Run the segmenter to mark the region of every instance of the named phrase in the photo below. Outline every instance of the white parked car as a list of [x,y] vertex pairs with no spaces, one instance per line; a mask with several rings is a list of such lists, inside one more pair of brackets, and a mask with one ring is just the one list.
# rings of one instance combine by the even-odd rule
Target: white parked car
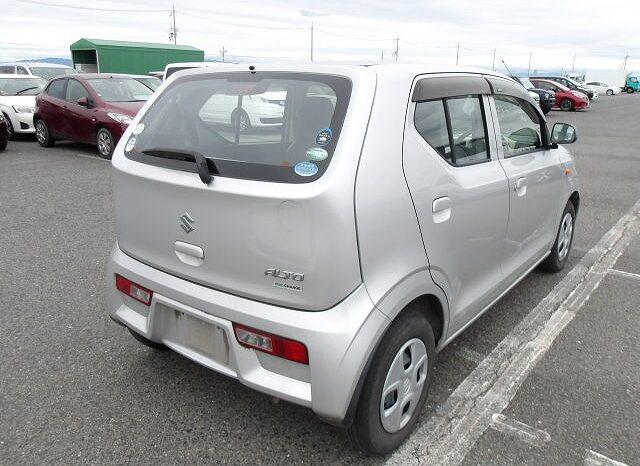
[[617,86],[613,86],[602,82],[597,81],[595,82],[591,82],[587,83],[588,86],[594,89],[601,94],[605,94],[610,96],[612,95],[616,95],[621,93],[621,87]]
[[54,63],[30,62],[18,62],[16,63],[6,63],[0,64],[0,74],[13,74],[38,76],[47,80],[47,81],[55,77],[62,75],[77,74],[76,70],[68,66]]
[[246,132],[251,128],[278,126],[282,125],[283,113],[284,109],[283,105],[269,101],[264,95],[247,95],[242,97],[242,105],[238,107],[238,97],[233,95],[219,94],[214,94],[202,108],[200,112],[200,117],[209,123],[214,123],[236,127],[237,125],[242,133]]
[[33,121],[33,117],[35,106],[35,96],[42,91],[47,81],[37,76],[10,74],[0,74],[0,110],[4,116],[7,122],[7,129],[10,138],[17,133],[35,133]]

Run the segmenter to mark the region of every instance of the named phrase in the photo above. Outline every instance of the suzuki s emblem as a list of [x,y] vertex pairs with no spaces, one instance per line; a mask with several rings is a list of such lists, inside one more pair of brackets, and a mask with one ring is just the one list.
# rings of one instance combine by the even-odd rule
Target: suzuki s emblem
[[180,226],[187,234],[195,230],[195,227],[192,225],[196,222],[195,221],[188,212],[185,212],[185,213],[178,217],[178,223]]

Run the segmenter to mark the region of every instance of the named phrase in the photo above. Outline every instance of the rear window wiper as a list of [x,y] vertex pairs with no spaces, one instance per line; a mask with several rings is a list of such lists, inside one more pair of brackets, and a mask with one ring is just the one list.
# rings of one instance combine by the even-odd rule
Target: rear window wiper
[[[158,157],[173,159],[177,160],[194,162],[197,168],[197,171],[202,182],[207,185],[211,182],[213,178],[211,174],[212,171],[217,174],[218,172],[217,168],[212,160],[208,159],[202,154],[200,152],[184,150],[185,151],[163,148],[155,148],[141,151],[143,154]],[[210,169],[210,164],[212,169]]]

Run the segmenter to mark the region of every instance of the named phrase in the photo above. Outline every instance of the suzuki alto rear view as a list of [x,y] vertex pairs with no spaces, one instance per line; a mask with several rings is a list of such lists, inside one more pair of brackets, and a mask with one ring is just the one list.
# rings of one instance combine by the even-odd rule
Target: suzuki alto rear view
[[156,349],[170,349],[258,391],[306,407],[331,424],[346,428],[357,447],[371,454],[386,454],[400,445],[413,431],[428,395],[437,353],[536,266],[552,272],[562,270],[568,259],[580,199],[578,179],[572,156],[560,145],[576,141],[575,127],[560,123],[549,129],[544,115],[523,87],[506,77],[488,71],[406,65],[356,66],[231,66],[220,69],[189,70],[174,74],[140,111],[118,145],[112,159],[117,240],[107,265],[107,310],[114,321],[128,328],[137,341]]

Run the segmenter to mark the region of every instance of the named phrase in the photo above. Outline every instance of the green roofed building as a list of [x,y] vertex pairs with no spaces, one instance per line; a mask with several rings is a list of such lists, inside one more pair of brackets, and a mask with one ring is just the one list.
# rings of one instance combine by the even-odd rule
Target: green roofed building
[[74,68],[82,72],[97,72],[135,74],[146,74],[151,71],[162,71],[167,64],[181,62],[199,62],[204,61],[204,52],[191,46],[183,45],[148,43],[93,39],[82,38],[70,46],[71,54]]

